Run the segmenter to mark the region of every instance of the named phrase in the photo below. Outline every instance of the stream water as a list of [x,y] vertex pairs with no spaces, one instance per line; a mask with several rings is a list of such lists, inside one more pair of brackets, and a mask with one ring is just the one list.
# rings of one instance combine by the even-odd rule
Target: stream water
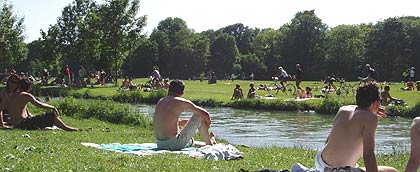
[[[224,139],[233,144],[250,146],[251,147],[270,147],[274,146],[287,147],[295,147],[313,149],[321,148],[331,128],[334,115],[323,115],[312,112],[293,112],[271,111],[249,110],[226,108],[219,108],[205,108],[210,112],[212,121],[211,131],[215,132],[217,137]],[[411,119],[390,117],[389,118],[380,119],[376,134],[376,152],[381,153],[408,152],[410,148],[409,131],[411,123]],[[154,106],[144,105],[134,105],[137,110],[152,117],[154,110]],[[186,117],[191,116],[191,113],[184,113],[182,116]]]

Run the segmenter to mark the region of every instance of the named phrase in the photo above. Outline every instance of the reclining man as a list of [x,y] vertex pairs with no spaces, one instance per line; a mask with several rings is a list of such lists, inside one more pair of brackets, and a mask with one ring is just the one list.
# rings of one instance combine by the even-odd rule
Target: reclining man
[[387,171],[398,171],[394,168],[385,166],[377,166],[376,158],[374,153],[375,147],[375,134],[379,119],[386,116],[383,109],[380,105],[379,91],[376,83],[369,82],[359,86],[356,96],[356,102],[357,106],[351,105],[341,107],[335,117],[331,131],[323,148],[319,150],[319,151],[315,158],[315,168],[321,172],[330,171],[334,171],[335,168],[343,168],[352,171],[361,171],[361,168],[358,168],[357,162],[362,155],[366,167],[362,169],[368,172]]
[[[176,150],[180,150],[186,147],[193,146],[203,146],[216,144],[214,133],[208,131],[211,123],[209,114],[206,110],[196,105],[190,101],[180,97],[183,95],[185,86],[183,82],[179,80],[173,80],[170,84],[167,96],[164,97],[159,100],[156,106],[153,120],[154,126],[154,131],[157,145],[159,149]],[[193,112],[193,116],[188,120],[180,120],[179,117],[185,110]],[[192,138],[197,128],[204,142],[200,142],[194,141]],[[185,126],[181,131],[180,126]]]
[[[77,131],[81,129],[79,129],[67,126],[58,116],[59,114],[58,110],[54,106],[38,101],[32,94],[28,93],[31,89],[31,82],[27,79],[21,79],[19,82],[19,91],[9,96],[0,106],[0,117],[1,123],[3,128],[11,128],[3,123],[1,110],[7,108],[10,114],[10,119],[9,123],[15,128],[31,130],[40,129],[47,127],[51,127],[54,125],[66,131]],[[52,111],[45,114],[44,115],[32,116],[27,109],[27,105],[29,102],[38,107]]]

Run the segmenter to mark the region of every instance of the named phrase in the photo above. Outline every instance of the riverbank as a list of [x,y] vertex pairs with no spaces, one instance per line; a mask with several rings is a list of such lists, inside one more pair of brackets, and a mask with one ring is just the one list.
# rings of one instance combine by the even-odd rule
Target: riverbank
[[[254,82],[256,85],[261,84],[268,84],[272,81],[251,81],[246,80],[226,81],[218,81],[217,84],[208,84],[205,82],[185,80],[186,87],[184,97],[191,100],[195,103],[201,106],[213,107],[222,106],[237,108],[270,110],[293,111],[314,111],[325,114],[334,115],[341,106],[351,104],[355,104],[355,97],[351,94],[347,95],[343,94],[339,96],[333,93],[329,94],[327,98],[304,100],[306,101],[295,101],[293,96],[282,93],[274,94],[275,97],[268,97],[268,92],[263,90],[258,90],[256,99],[231,100],[232,95],[235,84],[241,84],[245,96],[248,90],[250,82]],[[48,95],[56,97],[57,96],[94,99],[105,100],[109,100],[126,103],[138,103],[155,104],[159,99],[167,94],[165,90],[146,92],[139,90],[134,91],[122,90],[111,85],[105,86],[98,86],[82,88],[58,87],[47,87],[43,86],[34,88],[32,92],[38,96],[44,96]],[[420,91],[403,91],[399,88],[405,87],[403,83],[394,83],[389,85],[391,89],[392,96],[402,99],[406,102],[406,106],[387,106],[387,113],[392,116],[399,116],[412,118],[420,115]],[[322,83],[311,81],[305,81],[300,85],[319,89],[313,90],[313,94],[321,94],[319,87],[322,87]],[[139,78],[134,80],[135,83],[145,83],[147,78]],[[356,84],[356,82],[350,82],[351,85]]]
[[[1,139],[0,146],[0,155],[2,159],[0,166],[1,171],[113,171],[238,171],[241,169],[252,171],[264,169],[272,169],[276,170],[291,169],[292,164],[298,162],[309,167],[313,166],[313,158],[317,152],[300,147],[290,148],[282,148],[278,147],[266,148],[251,148],[235,145],[244,155],[244,160],[224,161],[200,160],[181,155],[175,155],[171,154],[147,156],[141,157],[134,155],[123,154],[81,146],[80,142],[103,143],[139,143],[154,142],[153,131],[148,125],[131,124],[129,125],[121,123],[116,124],[99,120],[94,116],[89,117],[72,114],[71,117],[67,117],[68,112],[64,110],[61,117],[68,125],[82,128],[86,131],[78,132],[50,131],[28,131],[15,129],[11,130],[0,130]],[[393,166],[402,171],[408,159],[408,153],[394,152],[389,154],[380,154],[377,156],[378,164],[384,165]],[[117,109],[117,105],[109,105]],[[364,166],[361,160],[359,165]],[[103,113],[113,112],[110,110]],[[31,110],[35,109],[31,106]]]

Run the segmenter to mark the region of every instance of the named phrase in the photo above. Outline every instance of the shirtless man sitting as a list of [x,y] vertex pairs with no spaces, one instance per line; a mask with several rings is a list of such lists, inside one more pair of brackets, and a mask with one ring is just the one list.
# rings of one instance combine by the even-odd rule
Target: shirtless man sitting
[[411,126],[410,135],[411,146],[410,157],[407,163],[405,171],[408,172],[417,172],[420,166],[420,117],[416,117],[413,121]]
[[377,166],[376,158],[374,152],[375,148],[375,134],[379,119],[386,116],[383,109],[380,105],[380,100],[377,84],[369,82],[358,87],[356,98],[356,102],[357,106],[353,105],[345,106],[341,107],[334,120],[331,132],[327,139],[325,146],[319,150],[315,158],[315,168],[321,172],[330,171],[334,168],[350,166],[352,171],[360,171],[357,164],[360,157],[363,157],[364,163],[366,167],[361,169],[368,172],[387,171],[397,171],[394,167]]
[[[156,142],[159,149],[176,150],[180,150],[186,147],[193,146],[203,146],[216,144],[214,133],[208,131],[211,123],[211,122],[209,113],[204,109],[181,97],[183,95],[185,86],[183,82],[179,80],[173,80],[170,84],[167,96],[164,97],[159,100],[156,106],[154,116],[153,118],[154,132],[156,138]],[[192,112],[193,116],[188,120],[180,120],[180,114],[186,110]],[[200,142],[194,141],[192,138],[197,128],[204,142]],[[185,126],[181,131],[180,126]]]
[[[40,129],[47,127],[51,127],[55,125],[59,128],[68,131],[77,131],[80,129],[70,127],[63,123],[63,121],[58,117],[59,113],[55,107],[45,103],[38,101],[32,94],[28,93],[31,89],[29,80],[25,79],[21,79],[19,83],[19,89],[20,91],[11,95],[4,101],[0,105],[0,117],[2,128],[9,128],[11,127],[3,124],[1,109],[2,110],[8,108],[10,115],[10,119],[9,123],[15,128],[31,130]],[[37,107],[53,111],[43,115],[33,116],[30,115],[26,105],[30,102]]]

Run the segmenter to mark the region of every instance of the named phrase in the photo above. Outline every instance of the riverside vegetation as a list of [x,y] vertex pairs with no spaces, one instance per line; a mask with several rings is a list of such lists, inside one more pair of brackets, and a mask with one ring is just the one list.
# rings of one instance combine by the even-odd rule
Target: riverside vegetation
[[[45,93],[55,96],[67,96],[68,98],[51,102],[58,107],[63,116],[63,120],[70,125],[82,128],[86,131],[78,132],[44,131],[0,130],[1,136],[0,143],[1,171],[115,171],[172,171],[176,169],[180,171],[238,171],[242,168],[246,170],[256,170],[269,168],[278,170],[291,168],[292,164],[298,162],[306,166],[312,167],[316,151],[306,149],[302,147],[288,148],[273,147],[265,148],[248,148],[237,145],[238,149],[244,153],[244,159],[235,161],[209,161],[199,160],[180,155],[164,155],[140,157],[132,155],[126,155],[113,152],[84,147],[80,142],[107,143],[135,143],[154,142],[153,130],[151,120],[143,115],[130,109],[128,104],[120,103],[153,103],[166,94],[166,91],[147,92],[131,91],[117,92],[116,87],[72,88],[59,88],[42,87],[33,89],[40,97]],[[186,92],[185,97],[192,99],[197,103],[209,106],[228,106],[244,108],[260,108],[280,110],[309,110],[324,111],[331,115],[335,113],[334,110],[343,104],[352,103],[352,97],[332,97],[325,100],[313,100],[302,102],[286,102],[282,100],[290,97],[279,94],[278,100],[251,100],[245,99],[238,101],[229,101],[235,83],[241,83],[243,90],[247,91],[247,86],[250,81],[220,81],[215,85],[209,85],[195,81],[186,81]],[[378,164],[392,166],[402,171],[408,159],[408,152],[401,152],[397,150],[391,153],[378,155]],[[398,92],[399,83],[391,88],[393,96],[404,99],[408,104],[409,111],[415,111],[419,106],[414,97],[418,96],[418,92]],[[81,100],[70,97],[99,99],[101,100]],[[30,110],[36,113],[41,111],[32,106]],[[265,96],[266,92],[256,91],[258,95]],[[138,79],[136,83],[141,83],[142,79]],[[310,85],[311,81],[303,83]],[[363,161],[359,162],[363,167]]]
[[[286,95],[280,92],[276,95],[276,99],[267,100],[265,99],[249,99],[245,98],[241,100],[235,101],[230,100],[235,84],[239,83],[244,91],[244,95],[248,91],[250,80],[244,80],[226,81],[222,80],[215,84],[207,84],[207,82],[185,80],[186,88],[184,97],[190,99],[195,103],[202,106],[227,106],[235,108],[261,109],[268,110],[297,111],[307,111],[311,110],[320,113],[334,115],[342,105],[355,104],[355,100],[354,96],[337,95],[330,93],[326,99],[321,99],[302,101],[283,101],[294,97],[291,95]],[[116,91],[118,87],[110,87],[76,88],[40,87],[35,87],[33,91],[34,95],[43,96],[47,95],[56,96],[71,96],[77,98],[85,98],[105,100],[109,100],[126,103],[138,103],[155,104],[159,99],[167,94],[165,90],[149,92],[144,92],[139,90],[135,91]],[[392,116],[410,117],[411,118],[420,115],[420,91],[403,91],[399,88],[405,87],[403,83],[394,83],[390,85],[391,89],[391,96],[402,99],[406,102],[407,106],[387,106],[387,113]],[[321,86],[323,85],[313,81],[305,81],[300,85],[312,87]],[[136,78],[133,83],[145,83],[147,78]],[[258,90],[257,95],[264,98],[268,91]],[[251,81],[257,84],[269,84],[271,81]],[[312,94],[321,94],[319,89]],[[350,82],[351,86],[357,82]]]

